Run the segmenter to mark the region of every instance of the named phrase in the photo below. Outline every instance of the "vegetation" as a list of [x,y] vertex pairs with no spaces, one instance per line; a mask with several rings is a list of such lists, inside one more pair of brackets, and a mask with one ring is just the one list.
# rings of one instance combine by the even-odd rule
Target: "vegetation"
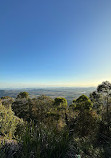
[[89,97],[85,95],[82,95],[75,99],[74,98],[69,106],[66,99],[62,97],[57,97],[53,99],[51,97],[44,95],[38,96],[40,97],[31,98],[27,92],[20,92],[15,99],[7,96],[1,97],[0,102],[0,143],[1,141],[0,150],[0,158],[8,158],[6,157],[15,158],[69,158],[76,157],[91,158],[89,157],[98,158],[111,158],[111,85],[107,80],[97,87],[97,90],[91,93]]

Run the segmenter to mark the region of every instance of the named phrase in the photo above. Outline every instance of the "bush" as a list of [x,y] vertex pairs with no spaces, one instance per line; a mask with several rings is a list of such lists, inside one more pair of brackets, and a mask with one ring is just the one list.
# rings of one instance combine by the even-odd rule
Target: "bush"
[[15,129],[16,131],[16,126],[22,122],[22,120],[15,116],[13,111],[11,110],[11,106],[9,109],[5,108],[1,103],[0,108],[0,135],[12,138],[13,136],[14,138]]

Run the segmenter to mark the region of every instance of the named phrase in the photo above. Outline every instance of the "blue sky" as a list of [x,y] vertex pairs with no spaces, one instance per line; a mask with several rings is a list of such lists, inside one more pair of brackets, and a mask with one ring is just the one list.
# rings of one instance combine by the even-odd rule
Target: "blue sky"
[[17,0],[19,1],[12,0],[8,1],[2,0],[0,2],[0,70],[0,88],[25,87],[37,87],[60,86],[95,86],[105,80],[111,81],[111,0],[42,0]]

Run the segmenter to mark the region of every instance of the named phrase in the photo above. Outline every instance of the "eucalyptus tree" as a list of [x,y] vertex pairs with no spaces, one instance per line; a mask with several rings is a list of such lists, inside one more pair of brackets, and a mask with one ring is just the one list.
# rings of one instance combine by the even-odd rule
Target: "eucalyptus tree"
[[106,108],[106,118],[108,131],[109,133],[110,123],[110,111],[109,110],[111,109],[109,109],[111,105],[111,83],[108,81],[104,81],[106,82],[102,82],[102,84],[98,85],[97,90],[98,93],[103,95],[105,102],[104,100],[104,104]]
[[70,127],[71,131],[72,129],[74,130],[76,134],[78,134],[79,137],[84,137],[90,135],[91,135],[96,132],[97,128],[97,123],[98,117],[95,111],[93,111],[93,104],[89,97],[86,96],[86,95],[82,95],[76,99],[73,100],[73,104],[72,102],[71,109],[73,106],[73,112],[75,113],[74,120],[73,118],[70,122]]
[[17,99],[26,98],[30,97],[29,96],[29,93],[27,92],[21,92],[17,95]]
[[61,97],[57,97],[56,99],[55,97],[54,104],[54,105],[58,107],[59,108],[61,108],[66,109],[67,107],[67,100],[65,98]]
[[110,104],[111,106],[111,83],[109,81],[105,81],[103,82],[99,85],[98,84],[97,90],[93,92],[90,94],[90,98],[93,103],[94,107],[100,116],[102,120],[100,121],[104,122],[104,123],[106,126],[109,133],[110,123],[111,108],[110,110],[111,107]]

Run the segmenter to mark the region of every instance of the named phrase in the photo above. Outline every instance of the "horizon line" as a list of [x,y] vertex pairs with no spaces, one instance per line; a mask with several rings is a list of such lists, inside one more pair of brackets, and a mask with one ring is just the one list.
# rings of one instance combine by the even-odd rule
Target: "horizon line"
[[51,86],[49,87],[7,87],[9,88],[3,87],[5,88],[0,88],[0,90],[9,89],[43,89],[50,88],[48,89],[53,88],[96,88],[96,86],[56,86],[58,87],[54,86],[56,87]]

